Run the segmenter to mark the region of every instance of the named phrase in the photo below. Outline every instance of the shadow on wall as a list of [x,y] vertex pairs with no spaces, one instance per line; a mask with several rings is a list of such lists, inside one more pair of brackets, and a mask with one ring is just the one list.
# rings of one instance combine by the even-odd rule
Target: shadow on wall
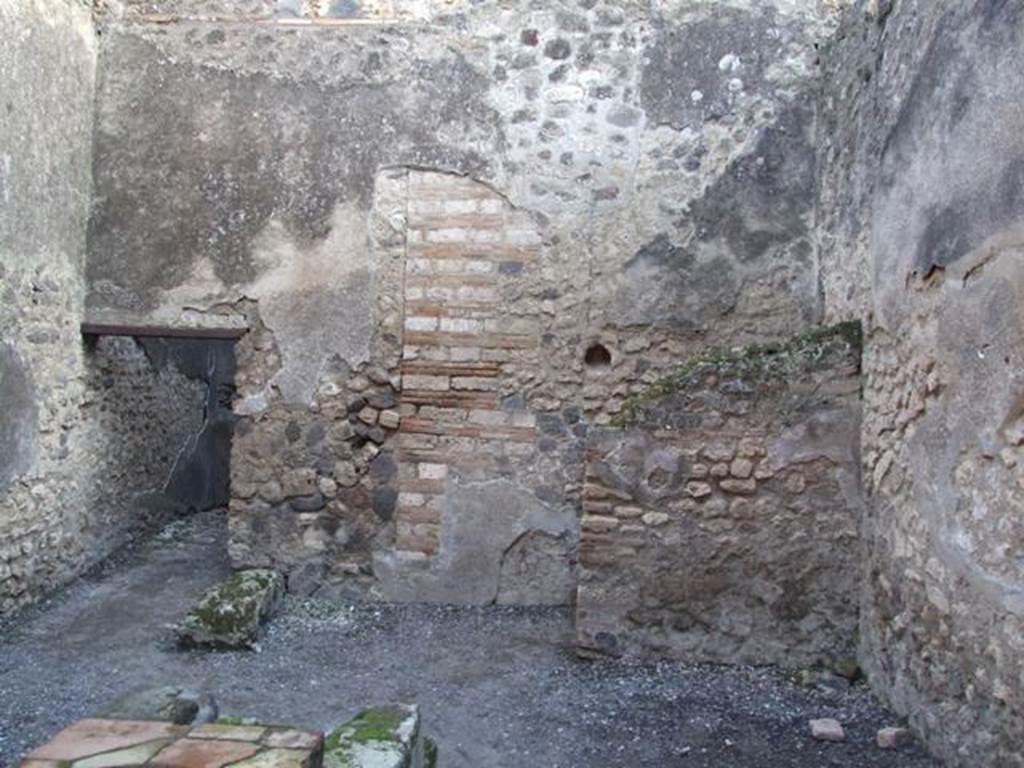
[[0,413],[4,414],[0,422],[0,492],[4,489],[14,477],[33,465],[38,447],[38,414],[36,393],[29,369],[24,363],[13,346],[0,341]]
[[163,338],[93,337],[88,346],[94,399],[89,403],[104,454],[97,453],[97,471],[104,473],[107,486],[116,489],[111,509],[126,512],[136,505],[143,525],[154,524],[169,516],[227,505],[230,492],[229,465],[234,417],[230,409],[234,385],[235,359],[233,341]]
[[165,492],[170,498],[197,510],[226,506],[230,498],[230,452],[234,421],[231,405],[234,389],[235,359],[233,341],[207,340],[146,339],[141,342],[147,354],[156,365],[174,364],[188,379],[205,382],[204,427],[189,446],[185,446],[169,477]]

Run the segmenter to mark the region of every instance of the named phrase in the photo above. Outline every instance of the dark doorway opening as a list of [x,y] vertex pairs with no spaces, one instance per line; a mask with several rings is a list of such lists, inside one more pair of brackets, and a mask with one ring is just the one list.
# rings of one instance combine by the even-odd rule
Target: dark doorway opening
[[231,408],[236,367],[235,342],[243,332],[232,329],[187,329],[105,325],[83,325],[99,407],[104,412],[101,422],[111,434],[109,451],[122,455],[121,466],[134,460],[137,472],[125,467],[121,480],[139,503],[143,517],[155,524],[166,517],[228,506],[230,498],[230,457],[235,418]]

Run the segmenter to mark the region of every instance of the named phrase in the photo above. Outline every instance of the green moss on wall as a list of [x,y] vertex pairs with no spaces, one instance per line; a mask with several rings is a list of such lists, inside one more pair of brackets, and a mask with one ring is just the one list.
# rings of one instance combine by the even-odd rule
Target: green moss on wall
[[645,407],[665,397],[697,391],[705,386],[709,376],[714,375],[720,380],[740,380],[757,387],[787,380],[796,372],[852,352],[859,358],[862,347],[862,331],[860,322],[846,322],[831,326],[812,329],[781,343],[732,348],[710,347],[680,364],[669,374],[655,382],[644,391],[627,399],[621,413],[613,420],[612,425],[620,428],[632,425],[640,420]]

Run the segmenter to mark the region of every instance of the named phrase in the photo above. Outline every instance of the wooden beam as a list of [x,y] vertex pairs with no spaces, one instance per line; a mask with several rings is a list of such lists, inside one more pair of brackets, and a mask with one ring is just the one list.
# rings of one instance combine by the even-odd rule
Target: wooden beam
[[109,324],[84,322],[81,325],[81,334],[88,336],[119,336],[176,338],[205,340],[237,340],[248,332],[248,328],[200,328]]

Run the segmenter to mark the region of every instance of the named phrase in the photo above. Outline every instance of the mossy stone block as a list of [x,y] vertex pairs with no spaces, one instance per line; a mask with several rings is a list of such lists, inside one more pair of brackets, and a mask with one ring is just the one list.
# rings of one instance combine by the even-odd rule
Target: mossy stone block
[[[336,728],[326,737],[323,764],[324,768],[424,768],[427,764],[425,743],[420,734],[418,708],[412,705],[399,704],[376,707],[364,711],[351,720]],[[433,759],[436,765],[436,748]]]
[[220,584],[207,591],[197,605],[185,618],[178,628],[179,642],[186,647],[207,647],[229,649],[250,648],[257,639],[262,626],[276,611],[284,594],[284,580],[281,574],[273,570],[255,569],[236,573]]

